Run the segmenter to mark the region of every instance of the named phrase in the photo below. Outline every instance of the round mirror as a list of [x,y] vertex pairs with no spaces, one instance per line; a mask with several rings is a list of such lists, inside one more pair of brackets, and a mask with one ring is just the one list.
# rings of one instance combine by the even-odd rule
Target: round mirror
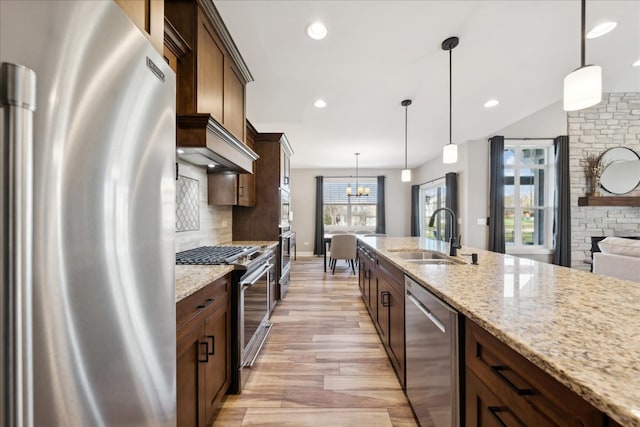
[[625,147],[615,147],[604,152],[601,160],[606,166],[600,180],[601,187],[606,191],[612,194],[624,194],[633,190],[640,182],[640,157],[636,152],[629,148]]

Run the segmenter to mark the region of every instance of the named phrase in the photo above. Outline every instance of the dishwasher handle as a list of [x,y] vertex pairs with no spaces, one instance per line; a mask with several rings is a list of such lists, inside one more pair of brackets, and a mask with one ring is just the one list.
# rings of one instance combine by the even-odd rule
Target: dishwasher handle
[[446,329],[444,324],[423,305],[416,297],[412,295],[410,291],[407,290],[406,293],[409,300],[414,304],[442,333],[446,333]]

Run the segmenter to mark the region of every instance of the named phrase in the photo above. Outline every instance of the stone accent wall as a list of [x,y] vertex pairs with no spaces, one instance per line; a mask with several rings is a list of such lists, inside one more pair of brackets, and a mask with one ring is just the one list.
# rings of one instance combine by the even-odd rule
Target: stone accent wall
[[199,193],[198,197],[199,211],[199,229],[188,231],[176,232],[175,247],[175,251],[178,252],[201,246],[210,245],[214,245],[228,242],[232,240],[232,206],[211,206],[207,204],[208,192],[208,182],[206,172],[204,168],[194,166],[188,163],[179,162],[179,175],[185,177],[199,181]]
[[[570,140],[571,225],[572,229],[572,267],[586,270],[590,267],[582,262],[590,258],[591,236],[617,236],[640,235],[640,207],[578,207],[578,197],[585,195],[588,188],[587,180],[581,160],[589,153],[599,154],[610,148],[624,146],[640,153],[640,93],[604,93],[602,103],[588,109],[568,113],[568,129]],[[632,196],[640,196],[640,186],[625,195]]]

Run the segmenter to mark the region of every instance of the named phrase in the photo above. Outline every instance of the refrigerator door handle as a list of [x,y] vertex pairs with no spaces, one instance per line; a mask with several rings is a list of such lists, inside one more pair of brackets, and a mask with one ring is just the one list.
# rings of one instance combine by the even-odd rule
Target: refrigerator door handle
[[0,149],[0,173],[3,187],[0,238],[2,249],[0,265],[3,286],[1,299],[2,303],[0,322],[5,340],[3,344],[2,363],[3,375],[0,391],[0,411],[3,415],[3,425],[14,427],[33,427],[33,396],[32,381],[33,377],[31,300],[32,296],[32,253],[33,115],[36,106],[35,99],[36,76],[34,71],[18,64],[2,63],[0,67],[0,97],[2,145]]

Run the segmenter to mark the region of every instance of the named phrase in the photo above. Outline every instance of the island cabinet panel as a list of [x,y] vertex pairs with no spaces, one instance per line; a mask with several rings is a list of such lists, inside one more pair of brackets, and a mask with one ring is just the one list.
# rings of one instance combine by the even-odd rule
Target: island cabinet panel
[[383,341],[393,367],[403,388],[405,387],[405,334],[404,289],[404,274],[397,268],[382,258],[378,257],[377,261],[378,305],[378,323]]
[[375,259],[372,254],[362,247],[360,247],[358,251],[359,261],[359,280],[361,293],[363,301],[370,315],[375,322],[377,318],[377,306],[376,302],[377,298],[377,279],[375,275]]
[[367,308],[397,376],[401,386],[405,388],[405,323],[404,300],[404,276],[402,271],[377,255],[365,245],[360,244],[358,249],[359,265],[359,285],[363,300]]
[[466,426],[487,425],[564,426],[605,426],[607,422],[605,415],[590,404],[485,330],[467,319],[465,326],[465,360],[467,372],[466,381]]
[[176,349],[177,357],[177,411],[178,425],[182,427],[204,427],[211,422],[230,383],[231,374],[230,275],[226,275],[177,303],[176,311],[177,337]]

